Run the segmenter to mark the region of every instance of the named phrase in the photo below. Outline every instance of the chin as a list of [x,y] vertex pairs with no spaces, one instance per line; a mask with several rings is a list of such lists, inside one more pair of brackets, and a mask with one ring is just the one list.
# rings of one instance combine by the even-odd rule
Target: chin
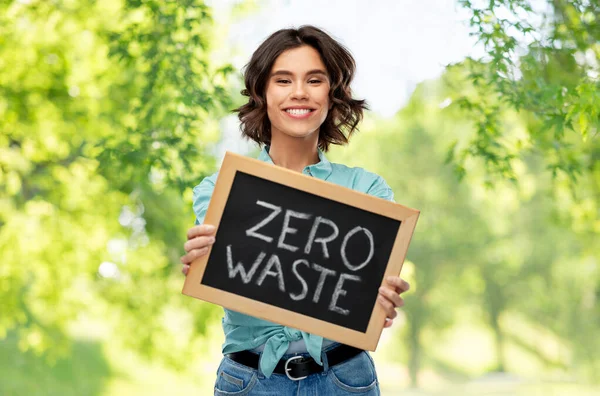
[[291,132],[286,132],[285,134],[290,137],[302,139],[306,139],[319,133],[317,132],[319,131],[308,132],[308,133],[304,131],[303,132],[289,131]]

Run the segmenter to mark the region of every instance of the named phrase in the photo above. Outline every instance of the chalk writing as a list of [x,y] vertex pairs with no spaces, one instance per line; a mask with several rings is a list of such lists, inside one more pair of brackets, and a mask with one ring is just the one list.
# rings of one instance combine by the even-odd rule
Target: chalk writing
[[[315,244],[320,245],[324,262],[320,263],[311,262],[305,258],[296,259],[289,265],[282,263],[277,253],[272,253],[263,267],[255,281],[257,286],[261,286],[267,278],[274,278],[280,291],[287,294],[293,301],[303,301],[309,294],[309,286],[304,277],[299,271],[299,267],[318,273],[318,280],[314,286],[311,301],[316,304],[320,302],[325,285],[328,281],[335,282],[335,286],[329,299],[328,310],[343,315],[350,315],[350,308],[339,307],[338,301],[340,297],[346,296],[347,290],[343,288],[346,281],[361,282],[361,277],[354,274],[340,272],[329,268],[325,263],[332,258],[328,245],[337,239],[340,235],[340,229],[335,222],[322,216],[315,216],[306,238],[303,251],[285,239],[292,235],[298,235],[300,222],[307,221],[313,218],[311,214],[292,210],[261,200],[257,200],[255,205],[268,209],[266,216],[257,223],[246,230],[245,235],[268,243],[272,243],[277,240],[276,248],[296,253],[307,255],[311,253]],[[355,273],[365,268],[373,258],[375,245],[373,234],[366,227],[356,226],[345,233],[341,245],[339,257],[348,270]],[[240,262],[234,265],[233,248],[230,243],[226,248],[228,270],[230,280],[239,277],[244,284],[251,283],[268,254],[261,250],[247,272],[244,264]],[[367,256],[357,264],[353,264],[348,257],[347,251],[349,243],[356,238],[364,238],[368,243],[368,249]],[[283,212],[283,220],[279,235],[268,235],[263,230]],[[286,279],[289,284],[293,284],[294,289],[300,292],[286,291]],[[292,274],[287,273],[291,270]]]

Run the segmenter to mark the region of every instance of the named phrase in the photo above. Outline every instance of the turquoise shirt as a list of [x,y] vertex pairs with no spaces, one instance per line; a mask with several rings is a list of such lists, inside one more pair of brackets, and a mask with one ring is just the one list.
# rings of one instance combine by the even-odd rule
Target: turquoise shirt
[[[225,341],[222,348],[224,354],[253,349],[265,343],[265,346],[259,362],[261,370],[265,376],[270,377],[277,363],[286,352],[290,342],[304,339],[308,353],[321,365],[321,357],[322,337],[246,315],[225,308],[225,313],[222,324],[225,335]],[[320,179],[358,191],[388,200],[393,201],[393,191],[380,176],[360,168],[351,168],[344,165],[329,162],[319,149],[319,162],[304,168],[302,173]],[[218,172],[204,179],[193,191],[193,208],[197,218],[196,225],[203,222],[218,174]],[[274,164],[268,153],[268,147],[263,147],[258,159],[268,163]]]

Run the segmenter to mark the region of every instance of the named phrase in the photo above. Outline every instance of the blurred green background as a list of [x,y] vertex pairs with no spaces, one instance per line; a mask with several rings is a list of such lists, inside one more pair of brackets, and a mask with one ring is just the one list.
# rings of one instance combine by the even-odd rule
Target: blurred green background
[[[216,13],[218,2],[138,0],[2,0],[0,6],[0,395],[120,395],[211,394],[222,341],[220,308],[180,295],[183,282],[179,263],[186,229],[193,223],[191,188],[218,167],[231,109],[242,103],[240,71],[227,58],[227,28],[247,20],[274,2],[230,1]],[[461,1],[454,2],[483,53],[448,64],[441,76],[418,83],[406,103],[390,117],[370,112],[349,147],[332,149],[329,159],[379,172],[394,189],[397,202],[422,210],[402,274],[413,286],[393,328],[385,331],[375,354],[383,395],[585,395],[600,394],[600,118],[600,6],[597,0]],[[380,39],[394,43],[394,35]]]

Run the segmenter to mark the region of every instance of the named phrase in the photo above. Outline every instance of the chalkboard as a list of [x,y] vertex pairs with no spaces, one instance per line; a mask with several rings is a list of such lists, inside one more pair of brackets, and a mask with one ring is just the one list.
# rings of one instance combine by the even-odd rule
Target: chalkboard
[[184,293],[222,305],[228,308],[366,349],[375,349],[383,324],[382,310],[376,303],[377,294],[385,276],[399,273],[419,212],[409,208],[265,163],[228,153],[221,169],[205,221],[217,226],[216,240],[207,257],[193,263],[184,286]]
[[400,221],[362,210],[242,172],[236,172],[203,279],[202,284],[294,311],[359,331],[366,332],[381,281],[400,225]]

